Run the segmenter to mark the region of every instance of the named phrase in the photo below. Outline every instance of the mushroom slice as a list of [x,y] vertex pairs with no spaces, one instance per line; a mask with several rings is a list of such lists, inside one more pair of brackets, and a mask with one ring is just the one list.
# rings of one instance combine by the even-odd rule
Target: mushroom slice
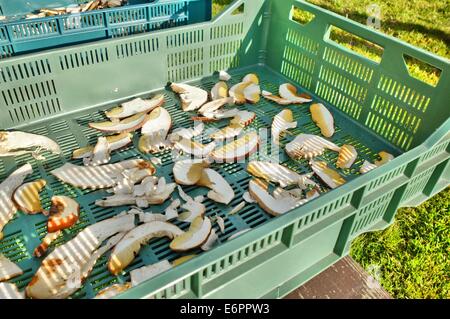
[[291,84],[287,83],[280,85],[279,89],[279,93],[281,97],[282,98],[290,101],[295,104],[300,104],[307,103],[312,101],[311,97],[306,94],[302,94],[298,95],[297,88]]
[[[219,226],[221,233],[225,233],[225,222],[223,218],[219,216],[217,216],[216,221]],[[245,206],[245,202],[241,202],[238,206],[233,209],[228,215],[232,215],[236,213],[240,210]]]
[[113,164],[109,164],[97,166],[79,166],[68,163],[50,172],[53,175],[63,182],[82,189],[95,189],[110,188],[116,186],[120,180],[119,177],[128,170],[137,169],[141,172],[150,172],[152,175],[156,170],[152,164],[141,159],[134,159]]
[[209,168],[207,168],[202,171],[202,176],[195,185],[207,187],[212,190],[208,192],[207,197],[219,203],[225,204],[229,204],[234,197],[235,196],[234,192],[232,188],[226,180],[217,172]]
[[8,259],[8,258],[1,254],[0,255],[0,282],[8,280],[15,277],[23,274],[23,270],[14,263]]
[[[127,214],[122,216],[110,218],[89,226],[80,232],[71,240],[55,248],[43,261],[40,267],[26,289],[26,296],[37,299],[42,299],[65,298],[69,296],[79,289],[83,280],[88,276],[97,259],[113,246],[123,237],[122,233],[127,232],[135,227],[133,214]],[[100,247],[103,242],[110,238],[103,247]]]
[[239,111],[233,118],[230,123],[233,124],[237,124],[243,127],[245,127],[249,125],[255,120],[256,116],[257,115],[253,112],[245,111]]
[[90,127],[96,129],[102,132],[109,133],[126,133],[135,131],[141,128],[145,123],[147,119],[147,113],[139,113],[132,116],[121,120],[92,123],[87,124]]
[[77,222],[79,218],[80,209],[80,205],[73,199],[69,197],[65,196],[54,196],[51,200],[51,207],[49,211],[50,215],[48,220],[47,227],[48,232],[52,233],[61,230],[69,228]]
[[166,222],[154,221],[156,222],[146,223],[141,225],[128,232],[118,243],[113,250],[109,259],[108,266],[109,271],[114,275],[118,275],[132,262],[139,252],[141,248],[141,246],[147,244],[151,239],[156,238],[167,237],[171,239],[175,237],[183,234],[183,231],[176,226]]
[[123,103],[121,106],[117,107],[105,112],[106,116],[111,119],[120,119],[128,117],[140,113],[147,113],[158,107],[162,106],[164,103],[164,97],[161,93],[149,100],[145,100],[138,98],[132,100],[128,102]]
[[251,74],[247,74],[243,79],[242,82],[250,82],[254,84],[259,85],[260,82],[258,76],[255,74],[253,73],[249,73]]
[[187,154],[193,155],[194,157],[201,158],[207,157],[214,149],[216,147],[216,143],[214,142],[205,145],[195,141],[183,138],[180,138],[182,139],[175,143],[175,148],[182,151]]
[[307,134],[299,134],[295,139],[286,145],[285,150],[286,152],[291,158],[296,159],[303,158],[307,159],[311,159],[324,153],[325,149],[328,149],[336,152],[340,152],[340,147],[333,143],[319,136]]
[[365,160],[360,168],[360,172],[361,174],[365,174],[374,169],[378,167],[377,165],[373,164],[366,160]]
[[301,187],[299,188],[306,189],[309,185],[313,186],[317,186],[315,182],[311,180],[312,174],[301,175],[294,171],[293,171],[286,167],[276,163],[257,161],[251,161],[247,167],[247,171],[254,176],[261,178],[269,182],[277,183],[283,188],[293,185],[297,185]]
[[244,201],[251,204],[257,202],[250,196],[252,195],[248,192],[244,192],[243,197],[241,197],[245,200]]
[[394,159],[394,156],[391,154],[384,151],[383,151],[378,154],[380,156],[381,160],[377,161],[374,162],[375,165],[379,167],[389,162]]
[[185,84],[172,83],[170,86],[172,90],[176,93],[180,95],[182,106],[183,111],[187,112],[188,111],[193,111],[199,108],[208,101],[208,92],[200,88]]
[[202,250],[204,251],[208,251],[210,250],[216,245],[219,238],[217,235],[215,230],[213,229],[212,228],[210,234],[208,237],[206,241],[201,247]]
[[254,85],[252,82],[242,82],[235,85],[230,88],[229,93],[230,97],[233,97],[236,104],[240,105],[245,103],[246,101],[246,96],[244,92],[249,86]]
[[210,137],[211,138],[215,140],[220,141],[233,138],[233,137],[237,136],[243,131],[244,127],[239,124],[233,123],[230,124],[230,125],[226,127],[211,134]]
[[244,89],[243,93],[245,98],[247,102],[254,104],[258,103],[260,101],[261,89],[259,85],[252,83]]
[[172,268],[172,264],[166,260],[164,260],[154,264],[135,269],[130,272],[131,281],[131,285],[134,287]]
[[173,169],[174,178],[177,184],[182,185],[188,185],[186,186],[195,185],[199,181],[202,176],[203,170],[209,166],[207,162],[201,159],[195,159],[193,160],[190,159],[186,160],[177,161],[174,166]]
[[320,196],[320,193],[318,189],[316,188],[314,188],[312,189],[306,193],[306,198],[309,200],[311,200]]
[[178,217],[178,208],[180,207],[181,203],[179,199],[175,199],[177,200],[173,200],[171,204],[165,209],[165,220],[168,221],[175,219]]
[[25,299],[25,295],[24,293],[19,291],[16,285],[12,283],[7,283],[1,282],[0,285],[0,300],[7,299]]
[[241,160],[257,151],[259,142],[259,138],[256,132],[253,131],[227,144],[216,149],[211,153],[211,157],[214,161],[219,162],[232,162]]
[[[109,145],[110,151],[114,151],[122,148],[126,146],[132,142],[132,133],[121,133],[115,135],[107,136],[106,139]],[[91,145],[74,150],[72,155],[72,159],[79,159],[92,157],[95,147]]]
[[96,166],[105,164],[109,163],[109,162],[111,158],[111,150],[110,145],[107,140],[106,137],[99,137],[98,140],[93,152],[92,158],[86,159],[85,160],[85,165],[92,166]]
[[297,121],[294,121],[294,117],[292,111],[289,109],[285,109],[276,115],[273,121],[271,129],[272,139],[273,143],[274,143],[279,146],[280,142],[280,136],[281,134],[289,129],[292,129],[297,127]]
[[19,209],[26,214],[35,214],[42,213],[46,214],[42,206],[39,194],[46,185],[46,181],[44,179],[40,179],[35,181],[23,184],[16,189],[13,196],[13,200],[18,209]]
[[336,167],[343,169],[345,168],[349,168],[353,165],[357,158],[358,154],[355,148],[351,145],[346,144],[342,146],[336,163]]
[[226,71],[222,70],[219,73],[219,79],[222,81],[228,81],[232,78],[231,77]]
[[329,167],[328,166],[326,162],[320,161],[311,161],[310,164],[312,169],[317,176],[326,184],[331,188],[333,189],[338,187],[346,183],[346,180],[336,171]]
[[13,202],[12,197],[15,191],[24,181],[27,176],[32,173],[33,170],[31,164],[25,164],[15,171],[7,178],[0,184],[0,241],[3,237],[2,231],[4,227],[14,216],[17,211],[17,209]]
[[115,207],[127,205],[136,205],[140,207],[146,208],[150,205],[159,205],[165,202],[172,194],[176,187],[176,183],[171,183],[166,185],[165,185],[163,189],[158,190],[142,196],[137,196],[134,194],[118,194],[98,200],[94,203],[98,206],[103,207]]
[[228,86],[225,81],[221,81],[217,83],[216,83],[212,89],[211,92],[211,97],[213,101],[228,97]]
[[232,240],[249,231],[251,231],[251,228],[246,228],[248,229],[244,229],[230,236],[227,240],[227,241],[231,241]]
[[143,213],[139,215],[139,221],[143,223],[148,223],[156,221],[164,222],[167,220],[165,215],[161,214],[145,213]]
[[176,259],[171,263],[173,267],[179,266],[180,265],[192,259],[198,255],[193,254],[191,255],[187,255]]
[[162,133],[163,139],[166,139],[168,133],[172,125],[172,121],[171,117],[169,113],[166,109],[162,107],[155,108],[149,115],[148,119],[141,129],[141,133],[144,135],[152,135],[156,133]]
[[198,136],[203,132],[204,128],[204,124],[201,122],[194,124],[194,128],[180,128],[175,130],[169,135],[168,140],[172,142],[176,142],[182,138],[187,139],[191,139]]
[[222,98],[214,100],[203,105],[198,111],[198,113],[202,114],[202,115],[211,113],[216,111],[220,109],[227,104],[230,105],[234,103],[234,99],[230,97],[224,97],[226,98]]
[[268,183],[262,181],[257,179],[252,179],[249,183],[249,192],[254,200],[255,199],[259,206],[265,211],[271,215],[276,216],[282,215],[303,204],[307,202],[307,200],[301,200],[297,199],[292,196],[287,196],[277,199],[271,195],[268,191]]
[[321,103],[312,104],[310,108],[312,119],[321,130],[322,135],[326,137],[330,137],[334,135],[335,131],[334,123],[334,119],[332,115],[328,109]]
[[291,100],[285,99],[275,95],[270,92],[262,90],[262,96],[266,99],[276,103],[283,106],[293,104],[293,103]]
[[62,230],[61,232],[60,230],[52,233],[47,233],[45,237],[43,239],[40,245],[36,247],[33,253],[34,256],[39,258],[43,256],[46,252],[51,244],[53,242],[58,239],[58,237],[62,235]]
[[110,299],[126,291],[132,287],[132,284],[127,282],[128,283],[120,284],[115,284],[106,288],[102,289],[94,298],[95,299]]
[[181,252],[196,248],[201,246],[205,243],[209,236],[212,228],[211,222],[208,217],[204,218],[198,215],[193,221],[190,226],[188,231],[180,235],[176,236],[174,240],[170,244],[170,248],[174,251]]
[[0,157],[17,156],[25,154],[30,153],[37,159],[43,159],[39,154],[42,150],[46,150],[54,154],[61,154],[61,148],[56,142],[49,138],[42,135],[33,134],[19,131],[0,131]]
[[198,216],[203,217],[206,211],[206,209],[205,205],[200,202],[193,199],[189,196],[183,192],[182,187],[178,186],[179,193],[181,198],[187,202],[180,207],[185,210],[187,210],[178,215],[178,220],[183,222],[192,223]]
[[161,132],[150,135],[142,135],[139,140],[138,145],[138,149],[143,153],[147,154],[152,153],[150,154],[155,154],[159,152],[167,150],[172,148],[172,143],[171,143],[162,137],[167,134],[162,131]]

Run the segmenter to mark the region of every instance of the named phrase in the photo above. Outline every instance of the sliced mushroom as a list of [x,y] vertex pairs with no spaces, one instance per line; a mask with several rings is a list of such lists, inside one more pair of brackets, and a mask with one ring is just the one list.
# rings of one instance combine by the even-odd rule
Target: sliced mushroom
[[216,83],[212,89],[211,92],[211,97],[213,101],[228,97],[228,86],[225,81],[221,81],[217,83]]
[[241,126],[245,127],[249,125],[255,120],[256,116],[257,115],[253,112],[245,111],[239,111],[233,118],[230,123],[233,124],[238,124]]
[[171,263],[173,267],[179,266],[180,265],[190,260],[197,256],[194,254],[191,255],[188,255],[178,258]]
[[[219,216],[217,216],[216,221],[219,226],[221,233],[225,233],[225,222],[223,218]],[[231,211],[228,215],[232,215],[236,213],[240,210],[245,206],[245,202],[243,202],[240,204]]]
[[187,128],[189,129],[184,128],[180,128],[175,130],[169,135],[168,140],[174,143],[174,142],[178,141],[182,138],[190,140],[191,138],[199,136],[203,132],[204,128],[204,124],[201,122],[194,124],[194,128]]
[[280,135],[282,134],[289,129],[292,129],[297,127],[297,121],[294,121],[294,117],[292,111],[289,109],[284,109],[284,110],[277,114],[274,118],[271,129],[272,140],[274,144],[279,145],[280,143]]
[[23,274],[23,270],[14,263],[8,259],[8,258],[1,254],[0,255],[0,282],[8,280],[15,277]]
[[128,283],[120,284],[115,284],[106,288],[102,289],[94,298],[95,299],[110,299],[128,290],[132,287],[132,284],[127,282]]
[[197,110],[199,108],[208,101],[208,92],[200,88],[185,84],[172,83],[170,86],[172,90],[176,93],[180,95],[180,97],[182,104],[182,108],[184,112]]
[[39,258],[43,256],[47,251],[49,246],[62,235],[62,230],[61,232],[60,230],[52,233],[47,233],[45,237],[43,239],[40,245],[36,247],[33,253],[34,256]]
[[232,78],[231,77],[226,71],[222,70],[219,72],[219,76],[220,80],[224,81],[228,81]]
[[340,152],[340,147],[333,143],[319,136],[307,134],[299,134],[292,142],[286,144],[285,151],[291,158],[296,159],[304,158],[307,159],[311,159],[324,153],[325,149],[328,149],[336,152]]
[[16,189],[13,196],[13,200],[18,209],[19,209],[26,214],[35,214],[42,213],[46,214],[42,205],[39,194],[46,185],[46,180],[40,179],[35,181],[23,184]]
[[145,100],[138,98],[132,100],[124,103],[119,107],[114,108],[106,112],[105,113],[108,118],[113,119],[120,119],[132,116],[139,113],[147,113],[158,107],[162,106],[164,103],[164,96],[160,94],[156,96],[149,100]]
[[311,97],[306,94],[302,94],[298,95],[297,88],[291,84],[287,83],[280,85],[279,89],[279,93],[281,97],[282,98],[291,101],[292,103],[299,104],[308,103],[312,101]]
[[336,167],[343,169],[345,168],[349,168],[353,165],[357,158],[358,154],[355,148],[351,145],[346,144],[342,146],[336,163]]
[[252,83],[243,90],[243,93],[245,98],[247,102],[254,104],[258,103],[260,101],[261,89],[259,85]]
[[232,162],[241,160],[257,151],[259,142],[259,138],[256,132],[253,131],[243,136],[236,140],[227,144],[216,149],[211,153],[211,157],[214,161],[219,162]]
[[252,195],[248,192],[244,192],[243,195],[243,197],[244,201],[251,204],[257,202],[250,196]]
[[378,154],[380,156],[381,160],[375,162],[374,164],[379,167],[389,162],[394,159],[394,156],[391,154],[384,151],[383,151]]
[[246,96],[244,92],[249,86],[254,85],[252,82],[242,82],[235,85],[230,88],[229,93],[230,97],[234,98],[235,104],[240,105],[245,103],[246,101]]
[[268,183],[262,181],[257,179],[252,179],[249,183],[249,192],[254,200],[255,200],[262,209],[271,215],[278,216],[284,214],[301,205],[305,204],[308,201],[304,199],[300,200],[291,196],[288,196],[277,199],[270,194],[268,190]]
[[214,100],[203,105],[198,111],[198,113],[203,115],[208,114],[215,112],[220,109],[226,105],[231,105],[234,103],[234,99],[230,97],[224,97],[226,98],[222,98]]
[[266,91],[262,91],[262,96],[268,100],[269,100],[283,106],[293,104],[293,103],[291,100],[285,99],[279,96],[275,95],[270,92]]
[[0,300],[7,299],[25,299],[25,294],[22,292],[20,292],[15,284],[11,283],[0,282]]
[[111,150],[110,145],[105,137],[99,137],[96,145],[93,151],[92,158],[86,158],[84,162],[85,165],[92,166],[97,166],[109,163],[109,162],[111,158]]
[[219,141],[230,139],[237,136],[243,131],[244,127],[239,124],[233,124],[233,123],[228,126],[220,130],[216,131],[210,135],[210,138]]
[[155,133],[151,135],[142,135],[139,140],[138,144],[138,148],[142,153],[149,154],[149,153],[154,154],[173,148],[173,144],[164,138],[165,132],[161,131],[162,132]]
[[177,184],[182,185],[191,186],[189,185],[194,185],[199,181],[202,176],[203,170],[209,166],[205,160],[201,159],[189,159],[185,160],[177,161],[174,166],[173,169],[174,178]]
[[227,240],[227,241],[231,241],[232,240],[249,231],[251,231],[251,228],[247,228],[237,232],[229,237]]
[[206,206],[202,202],[202,197],[194,199],[186,194],[180,186],[178,186],[178,191],[181,198],[186,202],[180,207],[186,211],[179,214],[178,219],[180,221],[191,223],[195,218],[199,217],[203,217],[206,211]]
[[[87,227],[79,233],[71,240],[55,248],[43,261],[40,267],[31,281],[26,288],[26,293],[28,297],[39,299],[44,299],[65,298],[69,296],[79,289],[82,283],[89,274],[98,259],[108,250],[113,246],[123,237],[123,233],[129,231],[135,227],[134,222],[134,215],[129,214],[118,217],[110,218]],[[104,246],[100,247],[103,242],[109,238]]]
[[178,216],[178,208],[180,207],[181,203],[179,199],[175,199],[177,200],[173,200],[171,204],[165,209],[165,219],[166,221],[170,221],[177,218]]
[[366,160],[365,160],[360,168],[360,172],[361,174],[365,174],[374,169],[378,167],[377,165],[373,164]]
[[139,221],[143,223],[148,223],[156,221],[164,222],[167,220],[165,215],[161,214],[145,213],[143,213],[139,215]]
[[12,197],[15,191],[24,181],[27,176],[32,173],[33,170],[31,164],[25,164],[16,170],[7,178],[0,184],[0,241],[3,237],[2,231],[5,226],[14,216],[17,211],[17,209],[13,202]]
[[182,234],[184,232],[175,225],[165,222],[154,221],[156,222],[146,223],[141,225],[128,232],[118,243],[113,250],[109,259],[108,266],[109,271],[114,275],[118,275],[132,262],[139,252],[141,248],[141,246],[147,244],[151,239],[156,238],[167,237],[171,239]]
[[306,193],[306,198],[309,200],[311,200],[320,196],[320,193],[318,189],[316,188],[314,188],[312,189]]
[[[132,142],[132,133],[121,133],[115,135],[107,136],[106,139],[108,143],[111,152],[122,148],[128,145]],[[89,145],[89,146],[74,150],[72,155],[72,159],[79,159],[92,157],[94,150],[94,146]]]
[[202,250],[204,251],[208,251],[210,250],[216,245],[219,238],[217,235],[215,230],[213,229],[212,228],[210,234],[208,237],[206,241],[201,247]]
[[197,158],[204,158],[208,156],[214,149],[216,147],[216,143],[212,142],[208,144],[202,144],[193,140],[189,140],[184,138],[181,138],[180,140],[175,143],[175,148],[182,151],[186,154],[192,155]]
[[205,243],[208,238],[212,228],[210,219],[207,217],[204,218],[198,215],[193,221],[190,226],[188,231],[180,235],[176,236],[174,240],[170,244],[170,248],[174,251],[181,252],[196,248],[201,246]]
[[78,166],[73,164],[67,163],[62,166],[61,167],[51,171],[51,174],[63,182],[82,189],[98,189],[115,187],[121,179],[119,178],[129,170],[135,172],[147,173],[154,174],[156,170],[152,164],[141,159],[134,159],[113,164],[109,164],[93,167]]
[[132,270],[130,273],[131,281],[131,286],[135,287],[148,280],[172,268],[172,264],[166,260],[164,260],[157,263]]
[[44,159],[40,154],[42,150],[46,150],[54,154],[60,154],[61,150],[60,146],[54,141],[51,139],[42,135],[33,134],[19,131],[0,131],[0,157],[17,156],[30,153],[38,160]]
[[235,196],[234,192],[232,188],[226,180],[217,172],[209,168],[207,168],[202,171],[202,176],[195,185],[207,187],[212,190],[208,192],[207,197],[219,203],[225,204],[229,204],[234,197]]
[[166,109],[162,107],[158,107],[149,114],[148,119],[141,129],[141,133],[144,135],[152,135],[156,133],[162,133],[164,139],[166,138],[169,131],[172,125],[172,121],[171,117],[169,113]]
[[346,180],[336,171],[328,166],[326,162],[320,161],[311,161],[310,164],[312,169],[317,176],[326,184],[331,188],[336,188],[346,183]]
[[253,73],[249,73],[251,74],[247,74],[243,79],[242,82],[250,82],[254,84],[259,85],[260,82],[258,76],[255,74]]
[[312,104],[310,108],[312,119],[321,130],[322,135],[326,137],[330,137],[334,135],[335,131],[334,123],[334,119],[332,115],[328,109],[321,103]]
[[118,120],[93,123],[89,123],[88,126],[90,127],[106,133],[127,133],[135,131],[141,128],[145,123],[147,119],[148,115],[145,113],[139,113],[137,114],[119,121]]
[[305,189],[309,186],[316,186],[316,184],[312,179],[311,181],[312,174],[301,175],[294,171],[293,171],[286,167],[276,163],[257,161],[251,161],[247,167],[247,171],[254,176],[261,178],[269,182],[277,183],[283,188],[293,185],[298,185],[301,189]]
[[239,114],[240,111],[238,109],[234,108],[235,109],[223,110],[218,110],[214,112],[206,113],[202,116],[198,117],[192,117],[193,122],[194,121],[207,122],[212,122],[228,118],[232,118]]
[[73,199],[69,197],[65,196],[53,196],[51,202],[51,207],[49,211],[50,215],[48,220],[47,227],[48,232],[52,233],[61,230],[69,228],[77,222],[79,218],[80,209],[80,205]]

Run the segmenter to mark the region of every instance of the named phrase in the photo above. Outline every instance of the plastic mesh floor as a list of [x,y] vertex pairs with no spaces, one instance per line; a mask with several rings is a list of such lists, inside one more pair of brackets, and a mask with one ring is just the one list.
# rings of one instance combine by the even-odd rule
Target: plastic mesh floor
[[[87,126],[88,122],[105,120],[104,107],[100,110],[91,110],[61,117],[37,125],[24,128],[25,131],[46,135],[55,139],[61,146],[63,153],[59,155],[46,155],[46,160],[38,162],[28,155],[0,160],[0,180],[4,179],[15,167],[28,162],[33,166],[34,172],[26,181],[42,178],[47,179],[47,185],[41,196],[47,210],[52,195],[65,195],[75,197],[81,205],[80,220],[75,226],[64,232],[64,237],[53,243],[52,247],[67,241],[88,225],[112,217],[128,207],[108,208],[96,207],[94,201],[107,195],[105,191],[81,190],[62,183],[48,173],[66,162],[82,165],[81,160],[76,161],[70,160],[73,149],[95,143],[101,133]],[[0,252],[15,262],[24,270],[24,274],[12,280],[21,289],[27,285],[40,264],[41,260],[32,256],[32,252],[46,233],[46,217],[39,215],[25,215],[20,212],[4,229],[4,239],[0,241]],[[182,256],[169,250],[169,240],[164,238],[152,241],[142,249],[139,255],[123,274],[114,277],[110,274],[106,266],[109,254],[104,255],[98,262],[83,286],[72,298],[92,298],[100,290],[114,283],[122,283],[129,280],[129,271],[165,259],[172,261]],[[365,159],[373,161],[379,151],[386,150],[397,156],[399,151],[345,116],[334,108],[330,108],[335,118],[336,132],[331,140],[339,145],[350,143],[357,149],[359,156],[352,169],[340,171],[347,180],[357,179],[359,167]],[[270,148],[262,144],[259,150],[243,163],[213,164],[212,167],[225,177],[233,188],[236,196],[230,205],[222,205],[207,199],[205,203],[207,208],[207,216],[226,216],[228,211],[241,202],[243,193],[247,191],[248,181],[252,178],[245,170],[248,160],[269,160],[272,156]],[[274,116],[284,108],[291,108],[299,125],[292,131],[293,135],[304,133],[320,135],[320,131],[311,120],[309,112],[309,104],[283,107],[262,99],[257,105],[247,104],[239,108],[256,112],[257,118],[245,131],[270,127]],[[226,241],[232,234],[247,228],[255,228],[273,218],[254,204],[248,204],[240,212],[225,219],[226,230],[223,234],[214,226],[219,236],[219,243]],[[277,93],[279,84],[287,82],[284,77],[264,67],[260,66],[233,71],[230,86],[239,82],[246,73],[257,73],[260,78],[262,89]],[[193,122],[188,114],[182,111],[177,97],[170,91],[163,90],[166,100],[165,107],[172,116],[173,129],[181,127],[193,127]],[[294,136],[286,135],[281,141],[279,152],[280,162],[295,171],[302,173],[311,171],[306,160],[294,161],[288,158],[284,152],[284,146]],[[156,155],[162,162],[157,168],[157,175],[173,181],[171,150]],[[150,159],[152,156],[142,154],[133,146],[112,153],[112,163],[132,158]],[[193,84],[208,90],[218,81],[216,75]],[[327,162],[333,168],[338,154],[328,150],[320,159]],[[204,195],[209,191],[205,188],[183,187],[190,196]],[[153,206],[146,210],[156,213],[163,212],[171,201],[167,201],[164,205]],[[227,126],[228,120],[206,124],[206,128],[214,127],[221,128]],[[212,141],[204,134],[195,139],[204,143]],[[176,226],[186,229],[188,224],[175,221]],[[134,145],[138,145],[139,133],[134,135]],[[187,254],[202,253],[198,249]],[[177,198],[179,194],[175,191],[172,198]],[[329,191],[324,186],[323,191]]]

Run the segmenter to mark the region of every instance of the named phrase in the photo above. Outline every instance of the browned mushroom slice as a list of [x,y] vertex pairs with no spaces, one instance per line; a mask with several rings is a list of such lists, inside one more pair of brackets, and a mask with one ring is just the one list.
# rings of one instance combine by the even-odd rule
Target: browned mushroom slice
[[234,197],[235,196],[234,192],[232,188],[226,180],[217,172],[209,168],[203,170],[201,177],[195,185],[207,187],[212,190],[208,192],[207,197],[219,203],[225,204],[229,204]]
[[137,286],[142,283],[168,270],[172,268],[172,266],[170,262],[166,260],[163,260],[163,261],[150,265],[139,268],[131,271],[130,274],[131,279],[131,283],[133,287]]
[[326,162],[320,161],[311,161],[310,164],[312,169],[317,176],[327,185],[331,188],[336,188],[346,183],[346,180],[336,171],[328,166]]
[[341,152],[340,150],[336,165],[337,167],[342,169],[347,168],[347,169],[351,167],[354,163],[356,161],[358,154],[355,148],[351,145],[346,144],[341,147]]
[[18,131],[0,131],[0,157],[17,156],[30,153],[38,160],[44,159],[40,154],[42,150],[46,150],[55,154],[60,154],[61,150],[60,146],[54,141],[46,136],[34,134]]
[[242,82],[235,85],[230,88],[229,93],[230,97],[234,98],[235,104],[239,104],[237,105],[244,104],[246,101],[246,96],[244,92],[249,86],[253,85],[253,83],[251,82]]
[[299,104],[307,103],[312,101],[311,97],[305,94],[301,94],[299,95],[297,91],[297,88],[291,84],[287,83],[280,85],[279,89],[279,93],[282,99],[290,100],[292,103]]
[[220,109],[226,105],[230,105],[234,104],[234,98],[230,97],[224,97],[226,98],[222,98],[215,100],[214,100],[203,105],[198,111],[198,113],[204,115],[210,113],[215,112]]
[[33,170],[31,164],[25,164],[14,172],[0,184],[0,241],[3,237],[2,231],[4,227],[14,216],[17,211],[17,209],[13,202],[12,197],[15,191],[24,181],[27,176],[32,173]]
[[131,283],[126,283],[124,284],[115,284],[106,288],[105,288],[98,292],[98,294],[93,298],[96,299],[109,299],[114,297],[126,291],[132,287]]
[[291,158],[296,159],[303,158],[307,159],[311,159],[324,153],[325,149],[328,149],[336,152],[340,152],[340,147],[333,143],[319,136],[307,134],[299,134],[295,139],[286,145],[285,150],[286,152]]
[[23,270],[14,263],[11,261],[6,257],[1,254],[0,255],[0,282],[5,281],[20,275],[23,274]]
[[135,131],[139,129],[144,125],[147,120],[148,116],[146,113],[140,113],[119,121],[111,121],[92,123],[88,123],[89,127],[96,129],[102,132],[109,133],[126,133]]
[[25,295],[24,293],[19,291],[16,285],[12,283],[8,283],[2,282],[0,284],[0,300],[7,299],[25,299]]
[[323,105],[323,104],[320,103],[311,105],[310,110],[312,119],[321,130],[322,135],[326,137],[332,137],[335,131],[334,123],[334,119],[332,115],[328,109]]
[[196,257],[198,255],[193,254],[191,255],[187,255],[176,259],[171,263],[173,267],[175,267],[184,263]]
[[180,96],[183,111],[187,112],[188,111],[193,111],[199,108],[208,101],[208,92],[200,88],[195,87],[190,85],[177,83],[172,83],[170,86],[172,90]]
[[75,224],[78,220],[80,211],[80,205],[73,199],[69,197],[65,196],[53,196],[51,202],[52,202],[51,207],[49,212],[50,214],[47,225],[47,230],[51,233],[59,231],[65,229],[69,228]]
[[211,96],[212,100],[219,100],[219,99],[228,97],[228,86],[225,81],[221,81],[217,83],[216,83],[212,89],[211,92]]
[[270,92],[266,91],[262,91],[262,96],[266,99],[276,103],[283,106],[293,104],[293,103],[291,100],[285,99],[275,95]]
[[147,113],[158,107],[162,106],[164,103],[164,96],[160,94],[149,100],[145,100],[138,98],[132,100],[124,103],[120,106],[112,109],[106,112],[105,113],[108,118],[113,119],[120,119],[128,117],[140,113]]
[[216,149],[211,153],[211,157],[214,161],[219,162],[232,162],[241,160],[257,151],[259,142],[259,138],[257,132],[250,132],[236,140]]
[[41,202],[39,194],[46,185],[46,180],[40,179],[35,181],[23,184],[14,192],[13,198],[14,202],[19,209],[26,214],[31,214],[46,213],[43,208]]
[[285,109],[275,116],[272,125],[271,130],[272,140],[274,144],[279,145],[280,141],[280,137],[283,133],[289,129],[292,129],[297,127],[297,121],[294,121],[294,119],[293,112],[289,109]]
[[182,160],[176,162],[173,168],[173,172],[175,181],[180,185],[184,185],[188,186],[195,185],[199,181],[202,176],[202,171],[210,165],[203,159],[188,159],[186,160]]
[[176,237],[170,244],[170,248],[174,251],[181,252],[193,249],[201,246],[205,243],[209,236],[212,228],[211,222],[209,218],[207,217],[204,218],[198,215],[193,221],[190,226],[188,231]]
[[394,159],[394,156],[391,154],[384,151],[383,151],[378,154],[382,160],[376,161],[373,163],[377,166],[381,166],[389,162]]
[[175,148],[182,151],[187,154],[193,155],[195,157],[200,158],[204,158],[208,156],[214,149],[216,147],[216,143],[212,142],[208,144],[202,144],[193,140],[189,140],[184,138],[181,139],[175,143]]
[[62,235],[62,230],[61,232],[60,230],[52,233],[47,233],[45,237],[43,239],[40,245],[37,246],[32,254],[36,257],[42,257],[47,251],[49,246]]
[[139,252],[142,245],[144,245],[154,238],[167,237],[171,239],[184,233],[183,231],[176,226],[166,222],[162,222],[154,221],[156,222],[146,223],[135,228],[126,234],[113,250],[108,263],[108,270],[114,275],[120,274],[134,259]]
[[360,172],[361,174],[365,174],[372,170],[377,168],[378,166],[369,162],[370,161],[365,160],[360,168]]

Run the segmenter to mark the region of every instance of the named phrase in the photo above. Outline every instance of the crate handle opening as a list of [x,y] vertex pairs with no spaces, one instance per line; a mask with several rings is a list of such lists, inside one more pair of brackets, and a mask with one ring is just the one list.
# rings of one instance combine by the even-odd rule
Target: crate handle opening
[[310,12],[293,5],[290,11],[289,18],[290,20],[299,24],[303,26],[308,24],[315,19],[315,15]]
[[436,87],[440,79],[442,71],[441,69],[434,66],[415,57],[405,54],[403,54],[403,58],[407,69],[410,76],[416,79],[432,86]]
[[381,62],[384,51],[383,47],[373,42],[342,29],[335,26],[331,25],[327,33],[326,40],[336,43],[337,45],[346,49],[350,50],[358,55],[370,60],[379,64]]

